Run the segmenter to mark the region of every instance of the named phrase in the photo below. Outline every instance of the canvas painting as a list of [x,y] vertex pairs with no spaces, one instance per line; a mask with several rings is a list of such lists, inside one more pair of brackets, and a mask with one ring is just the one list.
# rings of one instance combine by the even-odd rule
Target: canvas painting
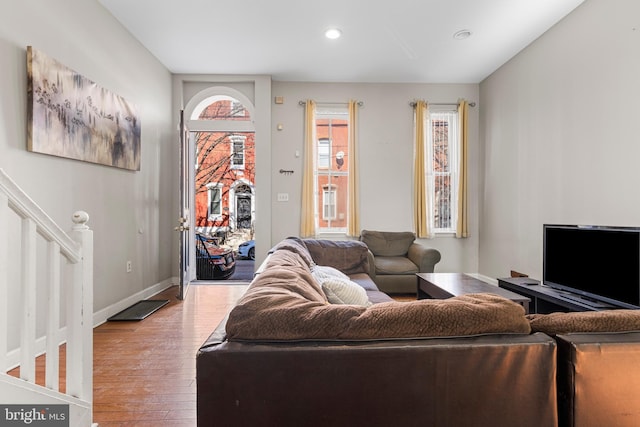
[[27,50],[28,96],[28,122],[27,143],[29,151],[41,153],[137,171],[140,170],[141,131],[139,118],[135,106],[121,97],[100,86],[38,50],[28,45]]

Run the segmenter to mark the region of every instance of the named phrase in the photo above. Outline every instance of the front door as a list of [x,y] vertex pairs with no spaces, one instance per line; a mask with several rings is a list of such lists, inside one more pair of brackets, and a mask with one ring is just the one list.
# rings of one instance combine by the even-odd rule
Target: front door
[[195,244],[194,211],[192,208],[194,197],[193,191],[195,178],[192,165],[194,161],[194,144],[186,125],[184,118],[184,111],[180,112],[180,177],[180,203],[178,211],[178,225],[175,229],[180,233],[179,242],[180,267],[179,280],[178,299],[183,300],[186,296],[190,282],[196,279]]
[[240,229],[250,229],[252,224],[251,207],[251,196],[249,195],[244,194],[236,196],[237,227]]

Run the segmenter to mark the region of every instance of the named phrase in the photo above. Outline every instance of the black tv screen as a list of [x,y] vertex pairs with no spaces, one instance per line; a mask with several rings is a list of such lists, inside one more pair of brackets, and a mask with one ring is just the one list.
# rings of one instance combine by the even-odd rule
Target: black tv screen
[[640,308],[640,228],[566,225],[554,225],[544,224],[543,264],[543,281],[544,285],[571,292],[626,308]]

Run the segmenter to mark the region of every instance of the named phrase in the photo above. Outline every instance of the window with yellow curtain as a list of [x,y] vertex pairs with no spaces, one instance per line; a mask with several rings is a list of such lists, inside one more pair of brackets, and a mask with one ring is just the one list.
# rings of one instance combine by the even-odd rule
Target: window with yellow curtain
[[430,221],[433,233],[455,233],[458,219],[458,210],[460,167],[460,153],[459,116],[457,106],[435,106],[429,105],[426,134],[427,139],[426,168],[427,189],[430,193],[431,203]]
[[347,229],[349,194],[349,113],[346,105],[317,104],[315,114],[315,129],[316,133],[315,148],[315,179],[316,211],[315,215],[318,233],[346,233]]

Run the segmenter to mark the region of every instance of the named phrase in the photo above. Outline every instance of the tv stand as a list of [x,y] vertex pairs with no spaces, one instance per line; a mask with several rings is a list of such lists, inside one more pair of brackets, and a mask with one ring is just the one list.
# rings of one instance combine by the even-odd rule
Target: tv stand
[[530,313],[539,313],[546,314],[554,312],[598,311],[603,310],[621,308],[616,306],[587,298],[579,295],[542,285],[541,286],[539,281],[526,277],[519,277],[515,278],[504,278],[498,279],[499,287],[503,288],[527,297],[531,299],[530,308]]

